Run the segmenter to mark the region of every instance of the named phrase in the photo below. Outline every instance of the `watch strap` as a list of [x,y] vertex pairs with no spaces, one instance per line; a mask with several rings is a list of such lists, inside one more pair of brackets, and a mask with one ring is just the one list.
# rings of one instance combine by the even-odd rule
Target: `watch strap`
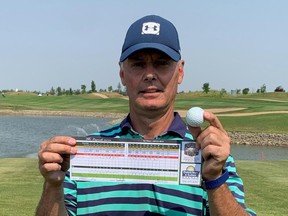
[[211,190],[216,188],[220,186],[226,182],[229,177],[229,173],[227,169],[226,169],[222,171],[222,175],[216,179],[212,180],[204,181],[204,185],[207,190]]

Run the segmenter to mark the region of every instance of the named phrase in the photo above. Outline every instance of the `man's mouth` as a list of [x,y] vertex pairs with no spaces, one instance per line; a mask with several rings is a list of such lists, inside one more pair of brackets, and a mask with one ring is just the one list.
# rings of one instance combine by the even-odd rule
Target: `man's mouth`
[[161,91],[159,90],[143,90],[145,91],[141,91],[139,92],[144,94],[147,93],[156,93]]
[[142,90],[140,90],[140,93],[145,94],[154,93],[163,92],[161,90],[155,87],[148,87],[150,88],[146,88]]

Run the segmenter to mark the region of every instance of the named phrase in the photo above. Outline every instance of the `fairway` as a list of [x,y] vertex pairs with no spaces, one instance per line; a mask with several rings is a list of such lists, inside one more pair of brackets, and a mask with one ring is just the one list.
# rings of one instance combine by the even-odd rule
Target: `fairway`
[[[234,96],[229,95],[219,96],[219,93],[204,94],[195,92],[196,93],[182,93],[177,95],[175,103],[175,110],[185,114],[193,106],[198,106],[206,109],[215,111],[227,131],[254,132],[287,134],[288,128],[288,93],[276,93],[254,94]],[[34,111],[43,111],[39,114],[45,115],[45,110],[48,114],[52,111],[51,115],[72,115],[74,111],[77,116],[81,112],[85,117],[85,113],[89,116],[97,115],[97,113],[106,113],[111,117],[115,117],[115,113],[126,115],[128,111],[129,104],[127,97],[114,93],[106,93],[105,98],[96,96],[93,94],[89,94],[66,96],[45,96],[39,97],[32,93],[7,93],[5,98],[1,98],[0,109],[0,115],[6,111],[10,111],[10,115],[25,115],[25,111],[30,112],[32,116]]]
[[247,205],[257,212],[258,215],[269,216],[278,216],[287,215],[288,207],[287,203],[288,185],[288,179],[287,175],[288,171],[288,160],[284,161],[236,161],[236,165],[238,169],[238,173],[243,179],[245,187],[246,197],[246,201]]
[[42,178],[38,171],[38,163],[36,159],[14,158],[12,159],[6,158],[4,159],[0,159],[0,200],[1,206],[0,211],[0,215],[6,216],[25,215],[29,216],[34,215],[34,210],[41,194],[42,186]]
[[[275,216],[286,215],[288,208],[286,200],[288,192],[288,180],[287,176],[288,170],[287,161],[236,161],[236,165],[238,169],[238,173],[242,178],[244,182],[246,195],[246,205],[250,208],[257,212],[258,215],[271,216]],[[0,211],[0,215],[11,216],[19,215],[24,216],[29,216],[33,215],[38,202],[41,195],[43,179],[38,171],[37,159],[17,158],[7,158],[5,159],[0,159],[0,200],[1,206]]]

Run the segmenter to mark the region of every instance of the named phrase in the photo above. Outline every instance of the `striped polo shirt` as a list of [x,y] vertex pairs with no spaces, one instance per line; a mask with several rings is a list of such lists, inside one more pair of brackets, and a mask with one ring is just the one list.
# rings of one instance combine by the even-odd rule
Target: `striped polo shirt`
[[[209,215],[208,197],[206,192],[203,188],[186,185],[152,184],[140,183],[98,182],[90,181],[77,181],[71,180],[69,171],[67,171],[64,183],[64,188],[65,204],[69,215],[77,215],[130,216],[150,216],[167,215],[176,216]],[[139,138],[143,139],[142,135],[133,130],[129,114],[122,122],[100,132],[94,133],[86,138],[89,139],[104,137],[125,138]],[[229,156],[226,162],[225,168],[229,170],[229,178],[226,183],[237,201],[252,215],[257,215],[252,211],[244,206],[244,197],[243,182],[237,173],[233,157]],[[173,122],[165,133],[155,138],[161,140],[180,140],[193,138],[189,132],[186,125],[177,112],[175,114]]]

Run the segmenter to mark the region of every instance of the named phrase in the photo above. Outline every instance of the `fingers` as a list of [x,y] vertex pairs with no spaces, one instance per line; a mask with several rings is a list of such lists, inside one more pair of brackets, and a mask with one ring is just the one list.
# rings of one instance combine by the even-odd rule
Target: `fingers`
[[[212,126],[215,127],[222,131],[226,133],[226,132],[223,127],[221,123],[217,117],[216,116],[216,115],[210,112],[204,111],[204,112],[203,116],[205,121],[209,123],[211,127]],[[200,134],[202,131],[200,127],[193,127],[189,125],[188,124],[188,128],[194,139],[198,139],[197,138]]]
[[57,136],[43,142],[40,149],[38,153],[39,163],[39,169],[41,173],[45,179],[51,182],[62,181],[64,177],[64,173],[69,167],[69,162],[70,154],[74,154],[78,151],[75,146],[77,141],[71,137]]
[[204,111],[204,112],[203,116],[205,121],[209,122],[210,125],[217,128],[217,129],[221,130],[221,131],[226,133],[226,132],[223,127],[220,121],[215,114],[212,114],[214,113]]
[[203,131],[198,137],[197,139],[197,143],[199,144],[202,151],[203,163],[202,175],[205,180],[215,179],[219,177],[222,173],[223,168],[230,153],[230,139],[227,135],[227,134],[215,127],[210,125],[210,126]]
[[200,127],[193,127],[189,125],[188,124],[188,128],[193,137],[194,140],[196,140],[198,136],[199,136],[202,131]]
[[76,141],[75,139],[71,137],[57,136],[45,141],[41,144],[41,147],[39,152],[40,154],[46,152],[52,152],[60,154],[75,154],[76,152],[76,147],[75,149]]
[[212,113],[205,111],[203,115],[205,121],[209,123],[209,126],[202,130],[200,127],[194,127],[188,126],[190,132],[197,143],[198,148],[202,150],[203,164],[202,174],[204,179],[214,179],[218,177],[222,173],[222,169],[230,153],[230,139],[228,135],[218,118]]
[[203,155],[204,157],[206,152],[206,159],[208,159],[210,154],[212,154],[217,160],[221,160],[220,156],[224,155],[225,158],[230,152],[230,139],[227,133],[223,127],[221,123],[215,114],[208,112],[204,112],[204,119],[211,124],[197,137],[197,142],[201,143],[201,149],[205,149],[208,145],[210,149],[206,149]]
[[76,144],[76,140],[74,138],[65,136],[54,136],[56,137],[52,137],[49,141],[48,139],[48,143],[59,143],[68,145],[73,146],[77,145]]
[[198,136],[197,141],[200,145],[202,150],[202,155],[204,160],[208,160],[211,156],[212,157],[217,161],[221,161],[226,160],[226,159],[229,155],[230,151],[230,138],[223,132],[214,127],[210,126],[207,128]]
[[60,171],[61,169],[61,165],[57,163],[44,163],[41,168],[42,174],[45,175],[50,172],[55,171]]

